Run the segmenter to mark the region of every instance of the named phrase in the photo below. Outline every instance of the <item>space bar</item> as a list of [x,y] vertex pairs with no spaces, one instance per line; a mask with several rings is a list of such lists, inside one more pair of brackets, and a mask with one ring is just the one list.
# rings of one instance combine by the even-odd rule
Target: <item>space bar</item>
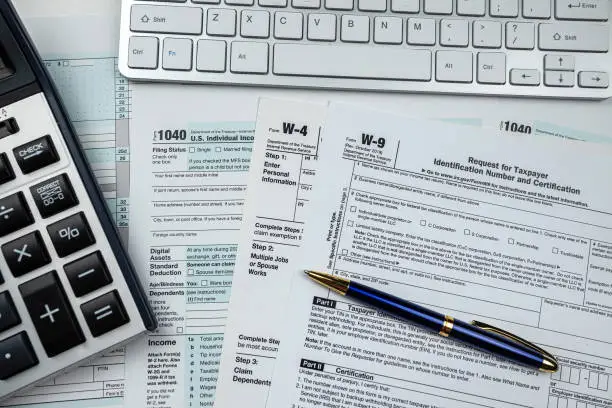
[[330,77],[427,81],[431,81],[431,52],[427,50],[412,50],[401,47],[394,48],[363,46],[304,44],[283,43],[274,45],[273,74],[280,75]]

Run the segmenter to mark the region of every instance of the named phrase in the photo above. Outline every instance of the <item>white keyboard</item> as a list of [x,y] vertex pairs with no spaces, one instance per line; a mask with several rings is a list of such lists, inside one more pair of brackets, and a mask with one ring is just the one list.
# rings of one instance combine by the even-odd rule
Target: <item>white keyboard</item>
[[609,81],[612,69],[610,17],[611,9],[609,0],[198,0],[123,0],[120,43],[119,69],[124,75],[133,79],[183,82],[443,93],[603,99],[611,96]]

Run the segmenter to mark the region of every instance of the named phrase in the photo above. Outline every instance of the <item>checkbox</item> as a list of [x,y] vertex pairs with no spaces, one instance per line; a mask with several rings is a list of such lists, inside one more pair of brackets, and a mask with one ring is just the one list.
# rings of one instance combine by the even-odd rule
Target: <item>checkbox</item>
[[183,327],[177,327],[176,332],[179,333],[183,333]]
[[342,249],[341,253],[342,255],[346,255],[348,254],[348,250],[346,249]]
[[420,220],[420,225],[422,226],[426,226],[426,220]]
[[202,280],[201,282],[201,286],[206,286],[208,285],[208,281],[206,280]]
[[214,149],[216,150],[214,151],[218,153],[222,151],[221,147],[217,147]]
[[347,226],[352,227],[354,226],[354,221],[350,220],[347,221]]
[[350,208],[350,212],[356,212],[357,208],[356,206],[351,206]]
[[555,247],[552,248],[552,253],[554,254],[558,254],[559,249]]
[[508,244],[512,244],[510,245],[514,244],[514,239],[512,238],[508,238]]
[[470,235],[471,233],[472,232],[468,229],[464,229],[464,235]]
[[188,269],[187,271],[187,275],[189,276],[193,276],[194,274],[194,269]]
[[196,152],[196,148],[194,147],[189,147],[189,153],[194,153]]

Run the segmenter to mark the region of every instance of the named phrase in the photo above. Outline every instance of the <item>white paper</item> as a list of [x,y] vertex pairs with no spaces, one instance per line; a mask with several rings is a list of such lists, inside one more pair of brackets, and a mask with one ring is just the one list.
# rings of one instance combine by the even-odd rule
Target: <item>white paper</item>
[[[346,105],[331,105],[318,146],[318,173],[313,182],[312,206],[307,210],[301,256],[285,263],[282,273],[294,274],[268,406],[357,406],[361,407],[402,406],[458,407],[479,406],[585,406],[590,403],[608,403],[612,394],[609,385],[612,333],[609,329],[612,316],[610,258],[612,219],[610,208],[612,190],[605,181],[612,168],[610,147],[553,139],[498,136],[493,142],[494,132],[462,126],[428,122],[359,109]],[[538,373],[406,324],[312,283],[300,271],[305,268],[333,272],[465,320],[476,319],[502,327],[547,348],[559,358],[561,367],[555,375]],[[294,178],[289,164],[297,158],[286,152],[287,159],[275,161]],[[279,104],[272,109],[279,119],[288,114]],[[268,122],[275,115],[260,113]]]

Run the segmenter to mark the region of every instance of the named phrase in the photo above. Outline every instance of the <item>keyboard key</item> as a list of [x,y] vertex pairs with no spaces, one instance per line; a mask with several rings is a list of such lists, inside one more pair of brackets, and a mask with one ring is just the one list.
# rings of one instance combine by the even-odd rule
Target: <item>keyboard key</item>
[[13,171],[7,156],[5,153],[0,153],[0,185],[4,184],[11,180],[15,179],[15,175]]
[[403,41],[403,19],[398,17],[375,17],[374,22],[374,42],[382,44],[401,44]]
[[435,45],[436,41],[436,21],[433,19],[409,18],[407,22],[407,43],[411,45]]
[[85,342],[85,338],[79,326],[68,300],[55,271],[52,271],[18,286],[31,319],[35,327],[44,349],[50,358]]
[[268,72],[268,44],[261,42],[250,42],[234,41],[231,45],[230,67],[230,71],[234,73],[242,73],[265,74]]
[[321,6],[321,1],[319,0],[292,0],[292,5],[294,8],[303,9],[319,9]]
[[320,41],[336,41],[336,16],[332,14],[316,14],[310,13],[308,20],[307,37],[309,40]]
[[485,16],[485,0],[457,0],[457,14],[463,16]]
[[83,212],[78,213],[70,216],[48,226],[47,230],[56,251],[60,257],[65,257],[86,247],[92,245],[96,242]]
[[274,31],[274,37],[278,39],[293,39],[295,40],[302,39],[303,33],[303,16],[301,13],[285,12],[275,12]]
[[260,6],[269,7],[287,7],[287,0],[259,0],[258,3]]
[[502,26],[500,22],[492,21],[485,21],[481,20],[479,21],[474,21],[473,26],[473,46],[479,48],[501,48],[502,42]]
[[254,0],[225,0],[225,4],[230,5],[236,5],[253,6],[254,4]]
[[156,33],[201,35],[202,31],[202,9],[199,7],[184,7],[168,6],[146,5],[132,5],[131,9],[130,24],[131,31],[135,32]]
[[269,38],[270,14],[268,11],[254,10],[241,10],[241,30],[240,34],[242,37],[253,38]]
[[546,54],[544,60],[544,70],[554,70],[575,71],[575,60],[574,56],[570,55],[550,54]]
[[369,35],[370,31],[369,24],[369,17],[361,15],[343,15],[341,18],[341,33],[340,37],[342,42],[356,42],[365,43],[369,42]]
[[0,380],[6,380],[38,364],[38,360],[26,332],[23,331],[15,335],[0,341]]
[[398,13],[418,13],[420,10],[420,4],[419,0],[391,0],[391,11]]
[[206,34],[213,36],[235,36],[236,32],[236,11],[232,9],[209,8],[207,12],[207,21]]
[[452,14],[453,10],[453,0],[424,0],[424,9],[425,13],[430,14],[439,14],[448,15]]
[[477,82],[484,84],[506,84],[506,53],[492,53],[482,52],[478,54],[478,59]]
[[9,292],[5,290],[5,292],[0,293],[0,333],[21,323],[21,320],[17,312],[16,308],[12,299]]
[[129,322],[129,318],[117,291],[112,291],[93,300],[81,305],[81,310],[93,336],[98,337],[108,332]]
[[510,49],[521,49],[530,50],[535,48],[535,25],[532,23],[528,23],[508,22],[506,25],[506,47]]
[[190,71],[192,68],[192,54],[193,44],[191,39],[166,37],[163,42],[162,65],[163,69],[167,70]]
[[21,276],[49,263],[50,257],[45,247],[41,235],[37,230],[33,232],[7,243],[2,246],[2,252],[12,274],[16,277]]
[[361,11],[377,11],[379,12],[386,11],[386,0],[358,0],[358,9]]
[[469,83],[473,81],[473,60],[471,52],[461,51],[436,51],[436,80],[440,82],[454,82]]
[[540,72],[535,69],[511,69],[510,72],[510,83],[513,85],[532,86],[536,86],[540,85]]
[[218,40],[199,40],[198,45],[196,61],[196,68],[198,71],[217,72],[225,72],[226,68],[226,42]]
[[34,223],[34,220],[31,213],[24,196],[20,191],[16,193],[0,199],[0,237],[5,236]]
[[13,149],[14,155],[21,170],[24,174],[28,174],[60,160],[52,141],[49,135],[47,135],[24,144],[18,147]]
[[[518,17],[518,0],[490,0],[490,15],[493,17]],[[547,0],[539,0],[542,1],[549,1]]]
[[523,0],[523,17],[528,18],[532,18],[547,19],[551,17],[551,5],[550,1],[534,0]]
[[71,184],[66,174],[62,174],[35,185],[29,189],[34,199],[36,205],[40,213],[43,218],[48,218],[76,205],[79,203]]
[[467,47],[469,43],[469,25],[467,20],[447,19],[443,19],[440,23],[440,44],[444,46]]
[[607,52],[609,47],[609,26],[604,24],[568,23],[541,23],[539,26],[539,47],[542,50],[559,51],[578,51]]
[[427,81],[431,80],[431,52],[427,50],[406,49],[401,47],[381,47],[371,46],[355,47],[338,44],[332,47],[326,45],[277,43],[274,47],[274,73],[278,75],[290,75],[361,78],[372,78],[373,68],[377,73],[377,78]]
[[156,69],[158,65],[158,53],[159,41],[157,37],[133,36],[129,38],[128,51],[128,66],[131,68],[152,69]]
[[353,1],[354,0],[325,0],[325,8],[331,10],[351,10],[354,8]]
[[609,14],[609,0],[596,0],[582,1],[584,2],[573,0],[555,0],[555,14],[557,19],[576,20],[607,21]]
[[[192,0],[193,3],[200,4],[220,4],[220,0]],[[252,2],[251,4],[248,5],[252,5]]]
[[549,70],[544,72],[544,85],[552,87],[573,87],[575,82],[574,77],[574,72],[566,71],[553,71]]
[[593,71],[581,71],[578,75],[578,86],[585,88],[608,88],[609,84],[609,76],[607,72]]
[[72,287],[74,294],[78,297],[85,295],[111,283],[112,278],[109,272],[100,252],[98,251],[70,263],[64,266],[64,270]]

